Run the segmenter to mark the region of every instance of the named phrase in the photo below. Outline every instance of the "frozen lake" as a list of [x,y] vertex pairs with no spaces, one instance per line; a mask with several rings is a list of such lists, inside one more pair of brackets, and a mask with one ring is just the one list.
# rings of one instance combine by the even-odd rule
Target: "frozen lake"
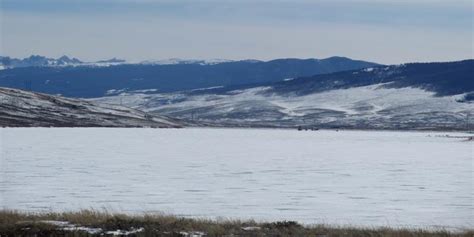
[[187,216],[243,218],[253,218],[259,220],[294,220],[306,223],[348,224],[370,226],[380,225],[430,227],[436,226],[455,227],[474,227],[473,186],[474,143],[452,138],[438,137],[449,133],[419,132],[331,131],[299,132],[295,130],[235,129],[166,129],[34,128],[0,128],[0,208],[41,211],[77,210],[83,208],[93,208],[132,213],[153,212],[157,211]]

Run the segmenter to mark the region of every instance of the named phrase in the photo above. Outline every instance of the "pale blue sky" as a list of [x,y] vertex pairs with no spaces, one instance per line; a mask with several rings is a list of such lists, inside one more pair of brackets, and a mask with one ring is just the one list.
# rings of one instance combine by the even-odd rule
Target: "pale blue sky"
[[449,61],[473,57],[473,0],[467,0],[275,0],[232,0],[94,0],[1,0],[1,41],[0,54],[17,57],[24,57],[34,54],[56,57],[66,54],[88,61],[117,57],[133,61],[170,58],[189,58],[208,59],[212,58],[241,59],[255,58],[265,60],[284,57],[321,58],[337,55],[389,64],[417,61]]

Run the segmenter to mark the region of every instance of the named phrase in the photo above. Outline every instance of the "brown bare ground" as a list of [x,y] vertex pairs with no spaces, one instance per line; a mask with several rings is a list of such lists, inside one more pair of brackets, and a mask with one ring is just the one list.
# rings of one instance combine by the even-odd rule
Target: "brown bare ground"
[[[267,223],[250,220],[228,220],[224,219],[214,220],[194,218],[183,218],[170,215],[157,214],[130,215],[111,213],[106,211],[86,210],[75,212],[51,213],[30,213],[8,210],[0,210],[0,237],[7,236],[33,236],[37,237],[46,236],[105,236],[112,235],[111,231],[121,230],[130,231],[127,236],[304,236],[327,237],[347,236],[354,237],[417,237],[421,236],[438,237],[457,236],[474,237],[474,229],[456,231],[456,232],[441,229],[437,230],[410,229],[385,227],[381,228],[374,228],[342,227],[323,225],[313,225],[309,226],[301,225],[293,221],[287,221]],[[101,231],[94,233],[89,233],[83,229],[68,230],[49,221],[64,221],[79,227],[95,228]],[[140,230],[135,232],[132,230]]]

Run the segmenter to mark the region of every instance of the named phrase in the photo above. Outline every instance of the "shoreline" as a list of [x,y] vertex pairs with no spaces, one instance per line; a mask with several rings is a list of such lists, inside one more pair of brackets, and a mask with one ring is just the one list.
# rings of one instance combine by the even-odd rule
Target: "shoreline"
[[300,130],[298,130],[298,127],[279,127],[247,126],[194,126],[172,127],[137,127],[127,126],[123,127],[101,126],[74,126],[76,127],[61,126],[0,126],[0,129],[12,129],[47,128],[51,128],[68,129],[72,128],[91,129],[96,129],[100,128],[105,129],[229,129],[233,130],[237,129],[248,130],[293,130],[303,132],[333,131],[337,132],[341,131],[360,131],[387,132],[425,132],[423,133],[434,132],[461,133],[472,134],[474,135],[474,131],[469,130],[451,129],[452,130],[446,129],[398,129],[362,128],[321,128],[313,129],[309,128]]
[[425,228],[395,227],[387,226],[381,227],[343,226],[323,224],[302,224],[290,220],[286,221],[266,222],[252,220],[232,219],[215,219],[184,217],[165,214],[127,214],[93,210],[84,210],[73,212],[29,212],[5,209],[0,211],[0,236],[105,236],[117,235],[124,236],[395,236],[399,237],[418,236],[461,236],[470,237],[474,235],[474,228],[461,228],[449,229],[440,227],[439,229]]

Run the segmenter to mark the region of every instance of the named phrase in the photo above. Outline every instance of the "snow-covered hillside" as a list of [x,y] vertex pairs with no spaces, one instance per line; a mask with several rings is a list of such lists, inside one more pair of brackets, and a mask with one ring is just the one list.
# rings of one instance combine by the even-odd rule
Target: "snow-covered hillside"
[[218,126],[256,126],[283,127],[306,126],[325,128],[365,128],[398,129],[466,129],[468,125],[469,114],[474,116],[474,104],[465,102],[458,102],[463,99],[463,94],[443,97],[435,96],[435,93],[416,88],[407,87],[403,88],[391,88],[388,82],[366,86],[332,90],[302,95],[272,93],[272,87],[258,87],[241,90],[235,90],[224,93],[203,93],[195,94],[188,92],[161,94],[126,93],[116,96],[98,98],[93,101],[111,104],[121,104],[154,113],[163,114],[187,120],[197,124],[210,124]]
[[149,114],[141,111],[120,106],[102,106],[92,102],[75,99],[69,99],[61,97],[7,88],[0,88],[0,126],[15,127],[118,127],[181,127],[178,123],[168,118]]
[[128,90],[95,100],[111,104],[121,103],[128,106],[180,118],[194,124],[208,124],[216,126],[310,127],[327,128],[386,129],[450,129],[463,130],[470,129],[470,118],[474,118],[474,85],[473,76],[474,60],[465,60],[456,62],[438,63],[417,63],[387,66],[379,66],[304,77],[290,78],[286,77],[276,82],[259,83],[257,84],[211,87],[171,93],[146,93]]

